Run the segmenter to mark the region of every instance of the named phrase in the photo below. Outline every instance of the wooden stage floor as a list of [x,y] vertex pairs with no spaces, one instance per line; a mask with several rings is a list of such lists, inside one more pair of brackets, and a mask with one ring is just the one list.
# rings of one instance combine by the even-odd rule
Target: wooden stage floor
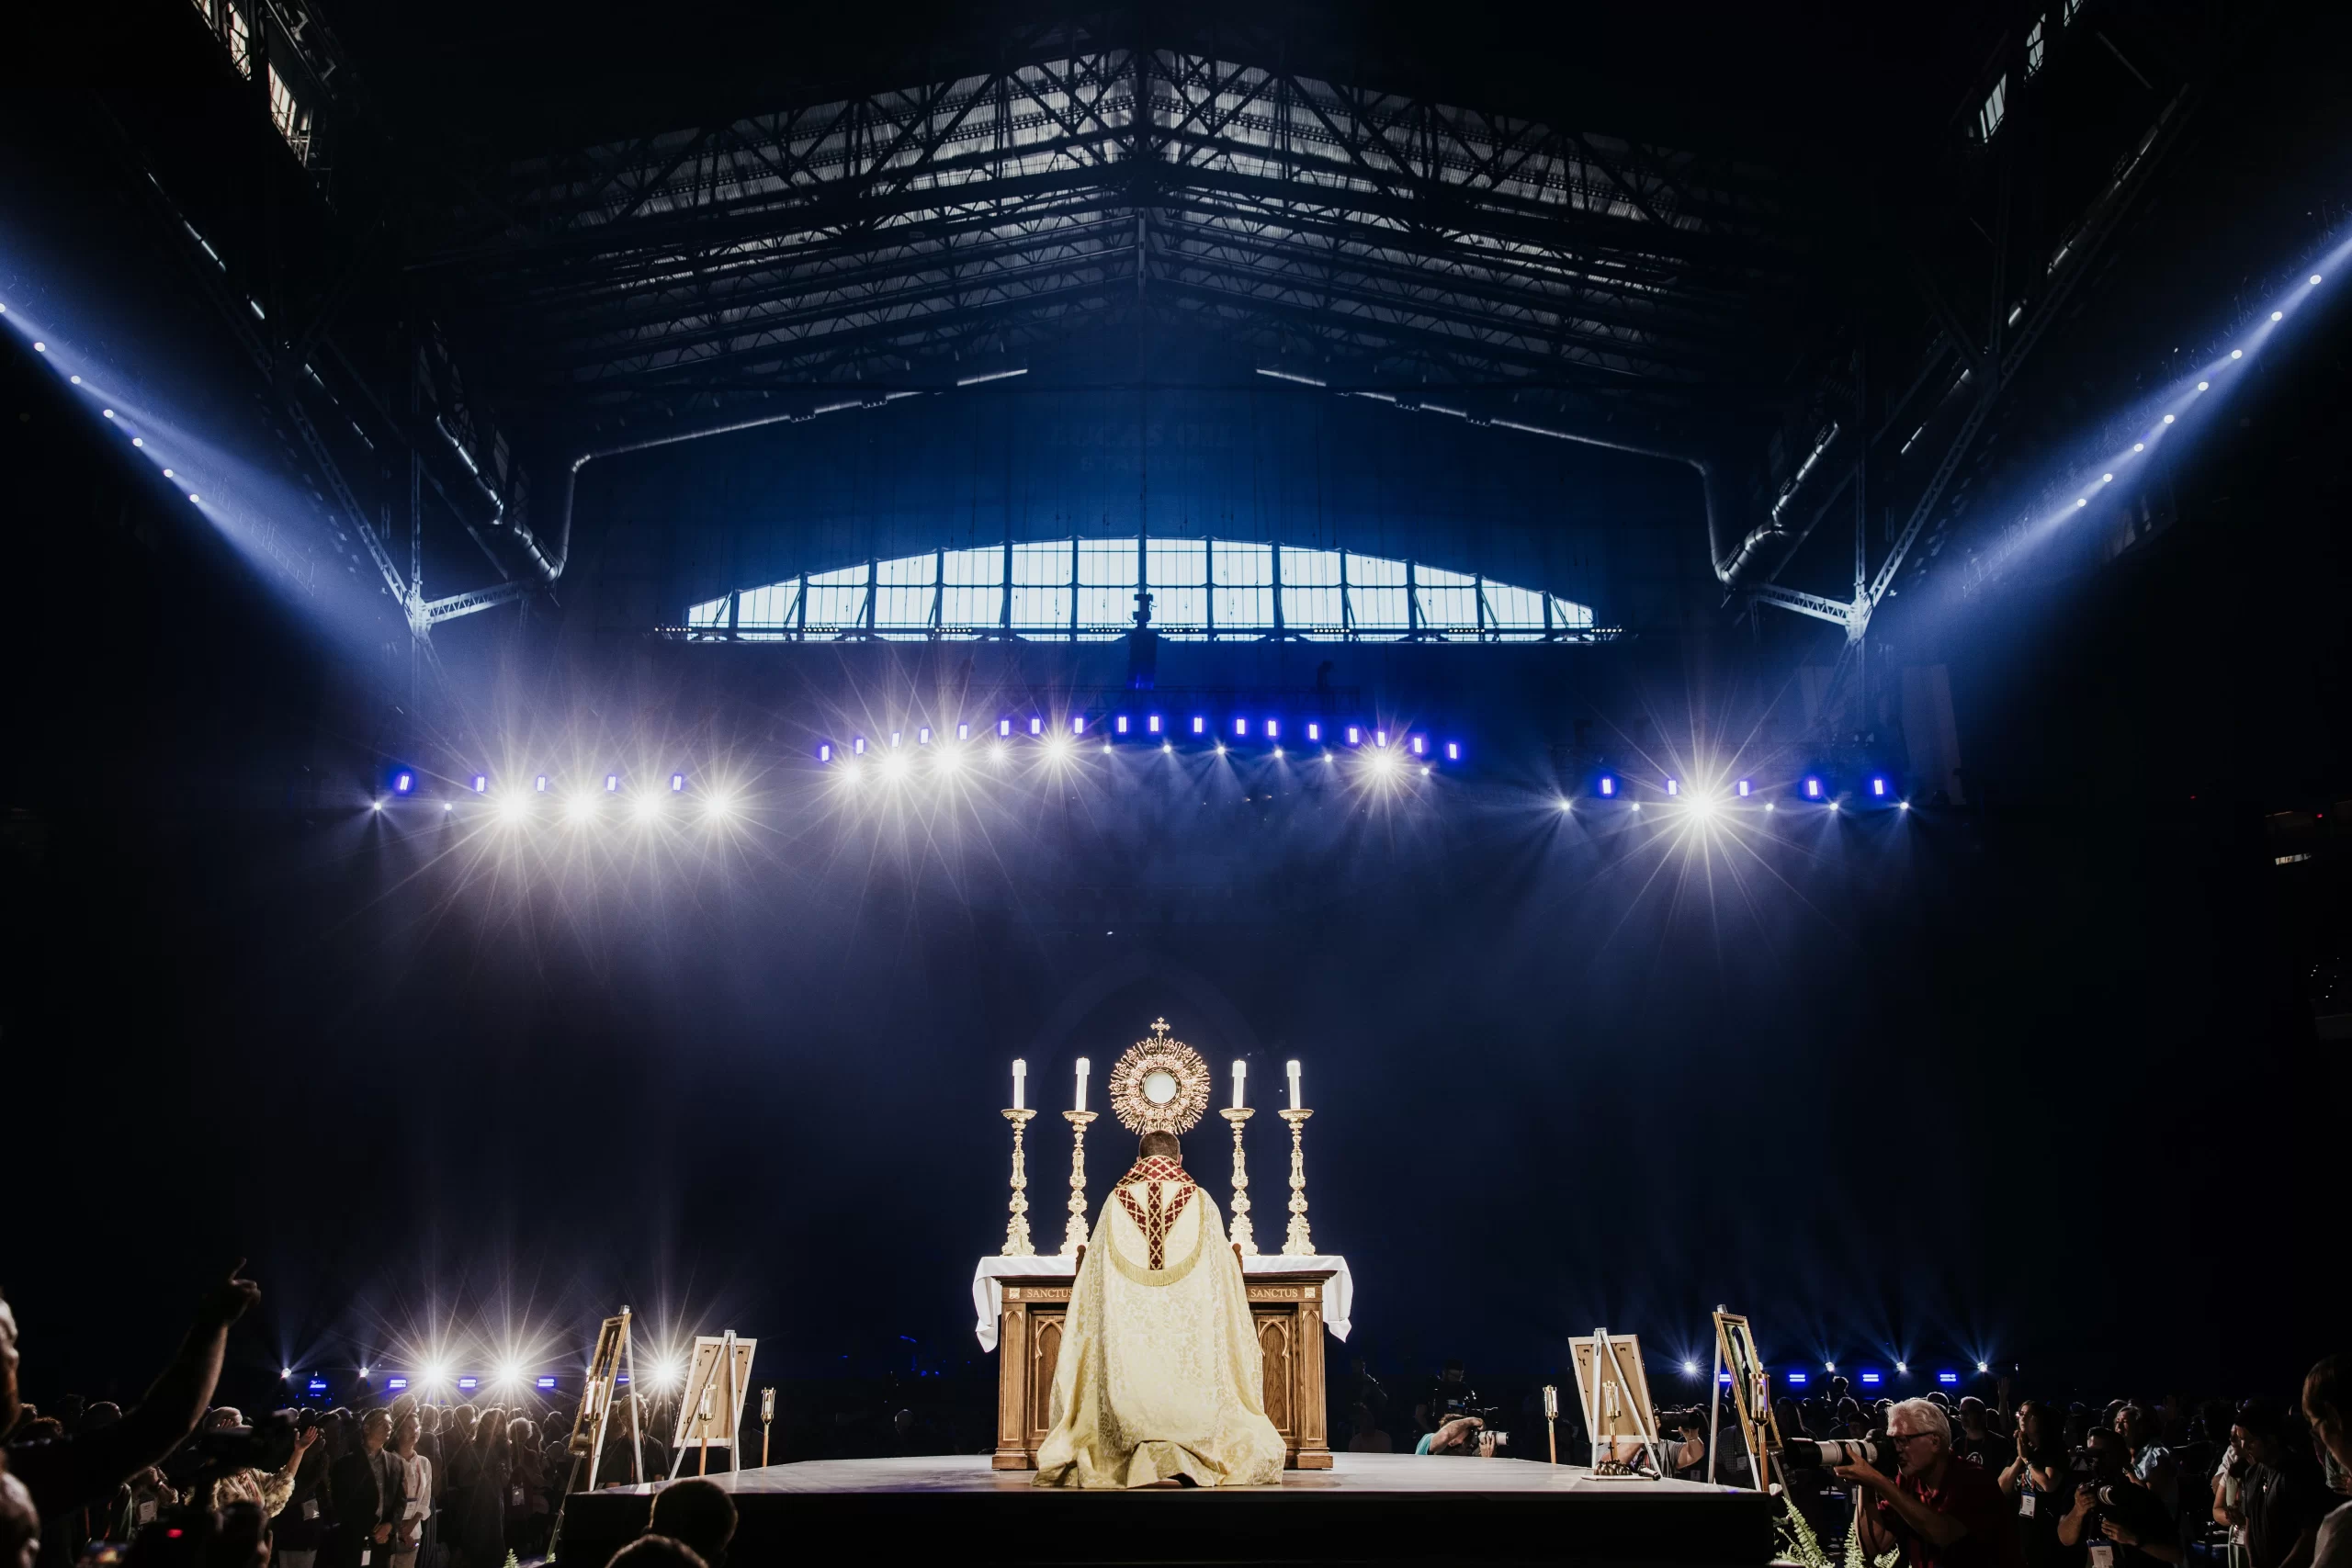
[[[1539,1561],[1579,1564],[1745,1565],[1773,1558],[1772,1504],[1760,1495],[1685,1483],[1592,1479],[1585,1469],[1520,1461],[1340,1454],[1329,1472],[1288,1472],[1281,1486],[1144,1492],[1078,1491],[1033,1487],[1029,1472],[993,1471],[986,1455],[800,1462],[710,1477],[735,1495],[741,1519],[729,1567],[811,1561],[1092,1563],[1231,1563]],[[582,1494],[569,1500],[560,1555],[565,1568],[600,1568],[613,1550],[643,1529],[654,1486]]]

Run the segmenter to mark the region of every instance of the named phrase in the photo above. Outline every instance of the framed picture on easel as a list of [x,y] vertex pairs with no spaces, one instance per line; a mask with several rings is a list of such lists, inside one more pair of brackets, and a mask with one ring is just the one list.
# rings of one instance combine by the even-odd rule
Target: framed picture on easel
[[695,1336],[673,1442],[673,1480],[681,1472],[690,1444],[698,1450],[697,1473],[707,1473],[710,1449],[725,1448],[730,1469],[740,1468],[735,1450],[736,1434],[741,1430],[756,1341],[728,1331],[719,1336]]
[[1592,1337],[1572,1337],[1569,1341],[1586,1427],[1591,1438],[1591,1464],[1595,1477],[1624,1477],[1635,1474],[1634,1461],[1646,1456],[1652,1475],[1664,1474],[1657,1440],[1655,1417],[1636,1335],[1611,1335],[1605,1328],[1598,1328]]

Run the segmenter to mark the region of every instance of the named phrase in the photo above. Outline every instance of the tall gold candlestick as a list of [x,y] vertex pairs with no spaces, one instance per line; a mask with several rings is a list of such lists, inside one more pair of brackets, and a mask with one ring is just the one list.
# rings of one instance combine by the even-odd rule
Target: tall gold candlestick
[[1244,1124],[1254,1113],[1253,1109],[1235,1107],[1222,1110],[1220,1113],[1230,1122],[1233,1134],[1231,1221],[1228,1238],[1243,1256],[1258,1256],[1251,1220],[1243,1139]]
[[1011,1257],[1034,1256],[1035,1250],[1026,1216],[1029,1205],[1025,1196],[1026,1180],[1023,1137],[1025,1125],[1037,1112],[1027,1109],[1006,1109],[1001,1113],[1012,1125],[1013,1142],[1012,1162],[1010,1216],[1001,1255]]
[[1313,1256],[1316,1252],[1308,1224],[1303,1150],[1303,1124],[1314,1112],[1306,1109],[1283,1109],[1277,1112],[1290,1126],[1293,1144],[1289,1182],[1291,1192],[1288,1207],[1290,1216],[1283,1253],[1286,1256]]
[[1089,1239],[1085,1190],[1084,1143],[1085,1129],[1099,1113],[1081,1111],[1070,1111],[1062,1113],[1073,1127],[1073,1155],[1068,1204],[1069,1218],[1062,1251],[1063,1256],[1075,1256]]

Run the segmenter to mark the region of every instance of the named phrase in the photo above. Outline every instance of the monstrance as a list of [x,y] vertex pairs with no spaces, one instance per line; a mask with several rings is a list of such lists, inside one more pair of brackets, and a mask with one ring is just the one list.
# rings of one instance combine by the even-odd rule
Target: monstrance
[[1169,1026],[1163,1017],[1151,1024],[1153,1037],[1136,1042],[1119,1058],[1109,1076],[1107,1089],[1112,1110],[1123,1126],[1137,1135],[1152,1132],[1187,1133],[1200,1122],[1209,1104],[1211,1083],[1209,1066],[1196,1051],[1180,1040],[1169,1039]]

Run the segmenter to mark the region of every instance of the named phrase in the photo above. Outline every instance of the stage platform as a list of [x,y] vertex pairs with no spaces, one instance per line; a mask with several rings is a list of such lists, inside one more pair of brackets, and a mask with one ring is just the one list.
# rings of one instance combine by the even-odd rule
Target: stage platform
[[[1762,1564],[1774,1558],[1773,1505],[1759,1494],[1685,1483],[1592,1479],[1585,1469],[1521,1461],[1338,1453],[1331,1471],[1288,1472],[1280,1487],[1131,1492],[1070,1491],[1033,1487],[1028,1472],[992,1471],[988,1455],[801,1462],[711,1477],[734,1494],[741,1517],[729,1568],[791,1562],[1295,1563],[1537,1561],[1580,1565],[1671,1564],[1683,1568]],[[569,1499],[559,1555],[564,1568],[601,1568],[613,1551],[644,1529],[654,1486],[586,1493]]]

